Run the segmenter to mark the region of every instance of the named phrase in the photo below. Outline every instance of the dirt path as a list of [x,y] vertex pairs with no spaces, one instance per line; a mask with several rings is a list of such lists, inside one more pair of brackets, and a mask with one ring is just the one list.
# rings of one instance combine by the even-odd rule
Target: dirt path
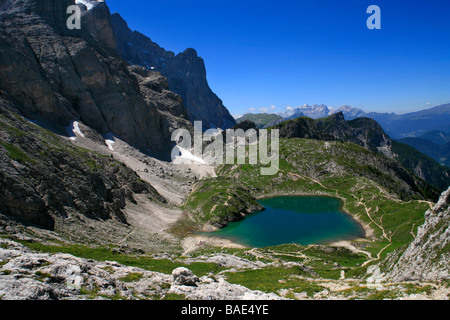
[[361,267],[364,267],[369,264],[375,261],[379,261],[381,258],[382,253],[388,248],[392,245],[392,242],[391,242],[381,250],[377,255],[377,257],[367,261],[362,264]]
[[[363,198],[359,199],[354,195],[352,196],[359,202],[356,202],[360,204],[364,207],[366,214],[371,222],[379,228],[382,232],[383,237],[388,241],[389,241],[389,244],[387,245],[379,251],[376,258],[373,258],[365,262],[360,266],[363,267],[375,261],[381,260],[381,256],[383,252],[389,248],[392,244],[392,235],[388,236],[382,224],[382,218],[380,223],[375,222],[375,221],[372,217],[371,213],[373,208],[368,208]],[[386,195],[383,190],[380,188],[380,194],[382,193]],[[380,211],[378,207],[376,207],[375,212],[376,212]],[[388,199],[394,200],[396,199],[390,198]]]
[[330,244],[330,246],[337,247],[343,247],[349,250],[354,253],[360,253],[365,255],[370,259],[372,259],[373,258],[371,253],[367,251],[362,250],[357,248],[349,241],[347,241],[343,240],[343,241],[334,242]]
[[429,205],[431,210],[432,209],[433,209],[435,205],[436,204],[430,201],[420,200],[415,200],[418,201],[420,203],[425,203]]
[[315,179],[298,174],[297,173],[287,172],[283,170],[279,170],[282,172],[291,176],[297,177],[303,180],[309,180],[321,186],[322,188],[335,191],[336,193],[337,191],[337,190],[329,188],[325,186],[319,181]]
[[183,255],[185,256],[194,251],[203,247],[216,247],[231,248],[235,248],[242,249],[247,247],[232,242],[232,241],[225,239],[213,237],[203,236],[194,236],[192,237],[188,237],[183,239],[182,246],[184,250]]

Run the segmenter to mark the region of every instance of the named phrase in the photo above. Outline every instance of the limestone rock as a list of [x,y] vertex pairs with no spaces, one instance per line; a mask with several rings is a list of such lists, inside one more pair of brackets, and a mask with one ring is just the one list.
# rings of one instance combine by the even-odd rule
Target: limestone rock
[[183,286],[175,285],[170,288],[169,293],[181,294],[192,300],[284,300],[283,298],[273,293],[268,294],[260,291],[253,291],[243,286],[229,283],[222,279],[217,280],[219,281],[208,281],[204,278],[203,281],[197,285],[198,287]]
[[386,278],[398,281],[437,281],[450,279],[450,255],[449,251],[450,245],[450,189],[443,193],[439,201],[434,208],[426,212],[425,219],[425,223],[418,229],[418,233],[415,239],[406,250],[389,272]]
[[219,254],[211,257],[207,258],[206,262],[214,263],[220,266],[220,267],[231,268],[243,269],[244,268],[259,268],[267,266],[262,262],[260,261],[253,261],[247,260],[242,258],[227,254]]
[[181,267],[174,270],[173,270],[172,274],[174,279],[174,283],[177,285],[184,286],[197,286],[198,281],[199,283],[199,278],[192,273],[193,272],[188,269],[183,267]]

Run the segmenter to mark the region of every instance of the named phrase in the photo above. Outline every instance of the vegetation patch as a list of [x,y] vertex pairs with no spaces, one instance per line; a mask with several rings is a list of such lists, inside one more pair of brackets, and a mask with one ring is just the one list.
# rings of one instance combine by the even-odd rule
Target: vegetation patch
[[127,282],[138,282],[142,279],[143,275],[142,273],[131,273],[121,278],[119,278],[120,281]]
[[0,145],[1,145],[5,148],[9,155],[11,159],[24,163],[35,163],[36,161],[28,156],[28,155],[19,148],[11,144],[0,141]]
[[271,267],[254,270],[247,270],[239,272],[229,272],[225,273],[228,282],[236,284],[242,285],[252,290],[257,290],[269,293],[275,293],[282,289],[287,289],[292,290],[295,292],[307,292],[308,296],[324,290],[324,288],[300,277],[311,276],[302,268],[297,266],[288,268],[282,267]]

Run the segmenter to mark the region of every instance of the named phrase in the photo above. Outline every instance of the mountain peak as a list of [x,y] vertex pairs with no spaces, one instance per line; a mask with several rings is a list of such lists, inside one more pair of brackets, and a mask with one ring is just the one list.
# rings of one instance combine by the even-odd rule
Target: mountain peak
[[327,117],[330,121],[331,120],[339,122],[345,122],[345,120],[344,113],[342,111],[338,111],[340,112],[337,112]]
[[172,52],[162,48],[148,37],[136,31],[131,31],[119,14],[113,14],[112,20],[117,40],[117,46],[119,53],[123,60],[133,64],[142,66],[148,69],[157,71],[167,78],[169,83],[169,89],[182,97],[185,106],[191,121],[203,121],[203,129],[216,128],[227,129],[233,127],[236,122],[217,95],[210,88],[207,80],[206,71],[204,60],[200,57],[195,49],[189,48],[182,52],[176,55]]
[[315,119],[322,118],[329,116],[331,114],[331,110],[327,106],[323,104],[319,105],[315,104],[311,106],[306,104],[295,108],[289,107],[286,112],[279,115],[288,120],[293,119],[294,119],[300,116],[304,116]]
[[342,112],[346,120],[350,120],[365,116],[366,114],[363,110],[347,105],[345,105],[340,107],[334,112]]
[[192,48],[188,48],[181,54],[188,56],[195,57],[193,58],[198,58],[198,54],[196,50]]
[[112,54],[116,54],[117,50],[116,49],[116,37],[112,26],[110,10],[104,1],[96,0],[77,0],[76,3],[86,6],[87,10],[83,13],[82,20],[82,28],[86,30],[97,39],[98,39],[101,44],[107,48]]

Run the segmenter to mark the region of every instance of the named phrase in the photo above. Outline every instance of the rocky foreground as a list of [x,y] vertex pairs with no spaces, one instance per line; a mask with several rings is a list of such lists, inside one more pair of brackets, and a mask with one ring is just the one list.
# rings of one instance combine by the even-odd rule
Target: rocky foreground
[[74,300],[97,299],[158,299],[171,298],[201,300],[273,300],[282,298],[274,294],[268,294],[258,291],[253,291],[239,285],[230,284],[222,278],[198,277],[186,268],[176,268],[171,275],[148,271],[139,268],[124,266],[112,261],[101,262],[79,258],[66,254],[50,254],[33,252],[15,241],[0,239],[0,300]]
[[[288,290],[280,290],[274,294],[249,289],[241,285],[229,283],[222,274],[210,274],[199,278],[185,267],[175,268],[171,275],[123,265],[113,261],[99,261],[79,258],[72,255],[60,253],[52,254],[35,252],[15,241],[4,239],[0,239],[0,300],[152,300],[284,300],[293,297],[287,296]],[[443,283],[397,282],[371,283],[362,281],[355,286],[352,279],[331,281],[317,278],[311,282],[327,288],[311,297],[305,292],[296,293],[293,299],[298,300],[344,300],[349,298],[348,292],[353,291],[351,299],[366,299],[370,295],[396,289],[396,295],[391,299],[412,300],[447,300],[450,295],[450,288]],[[235,271],[239,269],[255,269],[268,266],[225,254],[219,254],[213,257],[209,257],[208,261],[214,261]],[[425,285],[429,288],[427,292],[411,291],[408,287]]]

